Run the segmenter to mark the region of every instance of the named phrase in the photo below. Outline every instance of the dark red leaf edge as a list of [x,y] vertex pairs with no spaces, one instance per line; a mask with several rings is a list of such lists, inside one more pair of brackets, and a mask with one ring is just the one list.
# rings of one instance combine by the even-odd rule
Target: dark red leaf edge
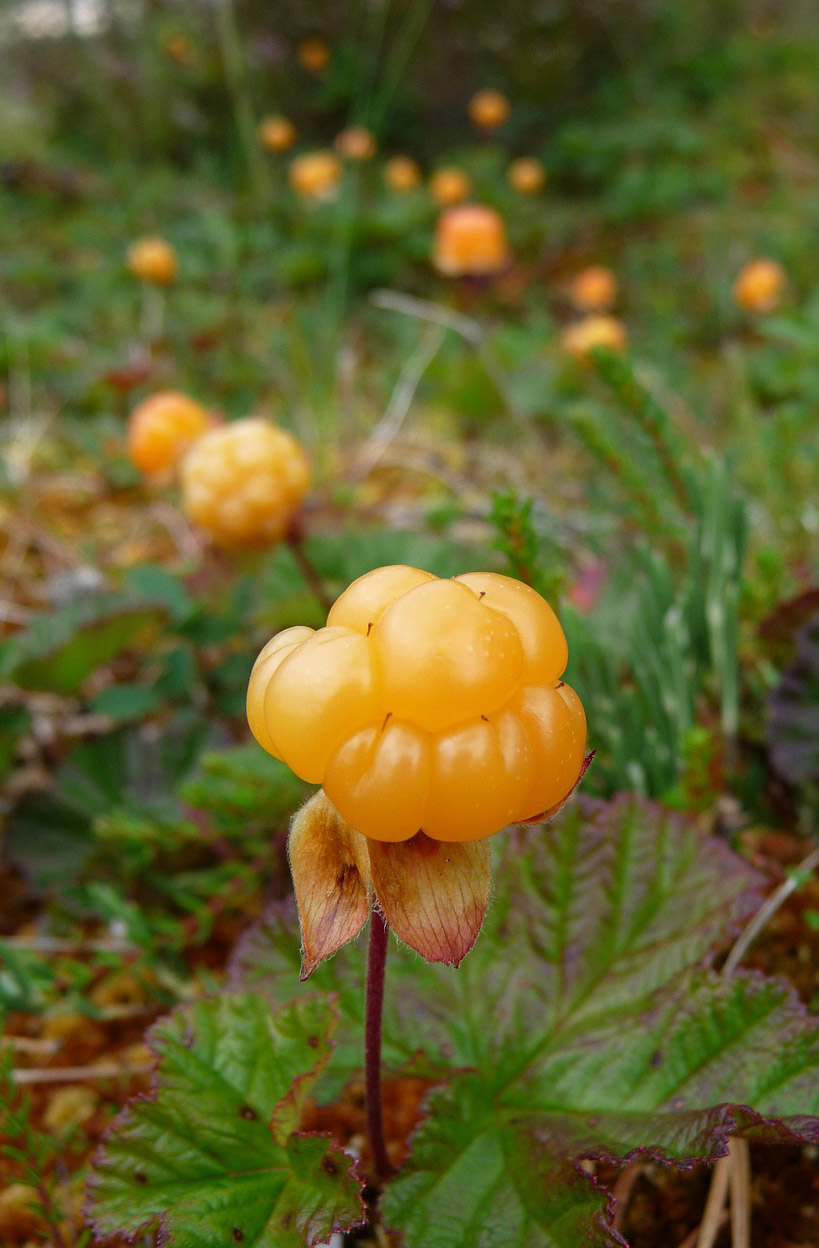
[[[157,1248],[165,1248],[173,1243],[164,1215],[144,1223],[132,1234],[121,1232],[101,1232],[98,1221],[91,1213],[91,1203],[98,1180],[95,1167],[103,1160],[107,1143],[116,1132],[132,1120],[134,1108],[140,1104],[155,1102],[161,1090],[159,1079],[159,1064],[160,1054],[155,1038],[155,1031],[175,1015],[189,1008],[191,1003],[186,1001],[158,1019],[145,1033],[145,1043],[157,1057],[157,1063],[150,1075],[150,1091],[132,1097],[105,1130],[90,1162],[91,1172],[86,1182],[81,1216],[92,1233],[94,1244],[103,1245],[116,1237],[131,1245],[147,1231],[154,1231]],[[327,1152],[338,1153],[348,1164],[348,1173],[358,1184],[362,1215],[361,1224],[365,1222],[366,1212],[363,1196],[366,1182],[358,1167],[358,1163],[333,1140]],[[291,1098],[297,1085],[305,1079],[316,1077],[327,1063],[335,1046],[333,1040],[328,1040],[330,1051],[317,1060],[311,1069],[297,1078],[286,1096]],[[334,994],[309,994],[315,999],[329,1000],[331,1013],[338,1022],[341,1016]],[[320,1242],[321,1237],[351,1229],[342,1225],[334,1225],[317,1235],[308,1248]],[[292,1132],[295,1136],[332,1139],[332,1135],[322,1132]],[[217,997],[207,996],[198,1000],[206,1001]],[[292,1003],[284,1002],[282,1008]],[[225,988],[231,989],[229,982]],[[299,1001],[306,999],[300,995]]]

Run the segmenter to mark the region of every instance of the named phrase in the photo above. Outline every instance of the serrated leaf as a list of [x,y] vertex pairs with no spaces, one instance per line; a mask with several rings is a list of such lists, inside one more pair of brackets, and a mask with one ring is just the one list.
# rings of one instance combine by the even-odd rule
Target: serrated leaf
[[446,1245],[456,1248],[579,1248],[613,1248],[626,1242],[608,1226],[610,1197],[584,1174],[566,1149],[555,1148],[553,1139],[534,1116],[499,1115],[485,1100],[478,1081],[461,1082],[454,1088],[437,1092],[428,1106],[428,1120],[416,1137],[410,1165],[387,1187],[381,1210],[389,1225],[402,1233],[404,1244]]
[[153,1099],[135,1103],[118,1118],[98,1160],[90,1186],[90,1214],[97,1233],[133,1236],[143,1229],[162,1226],[162,1242],[184,1248],[208,1248],[215,1244],[242,1244],[247,1248],[301,1248],[361,1220],[360,1186],[351,1160],[325,1137],[296,1134],[302,1103],[329,1054],[334,1018],[331,1003],[310,996],[274,1011],[261,996],[235,994],[177,1010],[153,1030],[150,1041],[159,1058]]
[[[729,1137],[739,1132],[772,1141],[819,1140],[819,1032],[785,984],[750,975],[722,978],[708,969],[709,960],[739,922],[759,904],[760,878],[721,843],[703,836],[695,825],[637,797],[624,796],[609,804],[578,800],[550,825],[509,837],[496,873],[496,894],[480,938],[458,972],[435,968],[391,951],[385,1018],[385,1059],[396,1068],[421,1049],[434,1069],[456,1070],[414,1138],[410,1159],[386,1188],[381,1207],[388,1225],[403,1234],[403,1248],[572,1248],[580,1242],[602,1247],[622,1242],[611,1229],[607,1195],[575,1166],[581,1157],[620,1160],[639,1153],[681,1166],[724,1155]],[[235,973],[279,993],[298,968],[297,940],[280,911],[273,949],[258,932],[236,959]],[[341,1041],[328,1076],[353,1057],[344,1032],[360,1027],[360,961],[347,950],[317,971],[311,984],[337,988],[342,1010]]]

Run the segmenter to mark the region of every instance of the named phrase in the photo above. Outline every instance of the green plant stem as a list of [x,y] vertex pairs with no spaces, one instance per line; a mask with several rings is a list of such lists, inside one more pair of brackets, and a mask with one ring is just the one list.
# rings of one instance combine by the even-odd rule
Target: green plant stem
[[373,907],[371,914],[366,985],[365,1046],[365,1102],[369,1137],[376,1179],[385,1180],[393,1171],[387,1152],[384,1130],[381,1084],[381,1054],[383,1005],[389,930],[385,918],[377,908]]

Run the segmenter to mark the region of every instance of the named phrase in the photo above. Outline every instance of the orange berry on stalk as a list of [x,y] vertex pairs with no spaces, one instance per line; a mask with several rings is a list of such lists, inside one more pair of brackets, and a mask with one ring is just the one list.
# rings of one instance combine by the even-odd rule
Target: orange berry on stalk
[[510,186],[519,193],[528,195],[535,194],[545,185],[546,173],[544,166],[540,161],[532,157],[521,157],[512,162],[507,171],[507,179]]
[[615,317],[603,315],[587,317],[567,327],[563,332],[560,339],[561,349],[567,354],[581,360],[587,360],[591,351],[597,348],[606,348],[622,354],[627,348],[627,335],[623,324]]
[[169,285],[176,279],[178,264],[176,253],[169,243],[159,237],[145,237],[134,242],[128,249],[126,256],[126,263],[129,270],[138,279],[158,285]]
[[407,193],[417,188],[421,180],[421,172],[417,163],[409,157],[403,156],[396,156],[389,159],[384,166],[384,180],[389,189],[398,193]]
[[494,130],[504,124],[510,116],[511,108],[508,99],[499,91],[492,89],[485,89],[476,93],[472,98],[469,105],[469,115],[474,124],[483,130]]
[[468,175],[461,170],[453,166],[446,166],[440,168],[431,175],[429,183],[430,194],[434,201],[441,207],[446,207],[462,202],[470,195],[472,188],[472,182]]
[[267,151],[277,153],[287,151],[294,146],[296,139],[296,128],[290,120],[282,116],[275,115],[264,118],[260,123],[258,129],[259,140],[263,148]]
[[342,156],[357,162],[369,161],[375,155],[377,148],[377,142],[374,136],[363,126],[355,125],[345,129],[337,135],[334,145],[337,152]]
[[323,39],[316,37],[308,37],[299,44],[298,51],[298,59],[303,68],[313,73],[321,73],[329,63],[331,54],[329,46]]
[[779,262],[766,258],[760,258],[746,264],[737,277],[734,286],[734,299],[739,306],[746,311],[765,314],[774,311],[778,305],[786,284],[786,274]]
[[570,297],[575,307],[582,312],[602,312],[608,310],[615,302],[618,292],[617,280],[613,272],[606,267],[594,265],[581,270],[573,279],[570,288]]
[[322,630],[290,629],[271,640],[256,660],[248,690],[248,720],[258,742],[309,782],[323,785],[330,802],[354,831],[376,842],[406,841],[422,831],[435,841],[463,842],[489,837],[511,822],[534,819],[565,801],[583,771],[586,733],[584,712],[578,696],[560,679],[568,656],[564,634],[550,606],[530,587],[498,574],[475,573],[445,581],[419,569],[397,565],[374,570],[352,584],[335,603]]
[[453,207],[444,212],[439,219],[436,232],[433,262],[438,271],[449,276],[484,276],[499,272],[509,264],[510,256],[503,220],[494,209],[482,205],[468,204]]
[[333,153],[325,151],[318,151],[297,156],[290,164],[288,175],[291,186],[297,193],[306,198],[321,199],[331,198],[337,190],[342,174],[341,164]]
[[210,431],[197,441],[182,460],[180,474],[184,510],[189,520],[207,532],[216,545],[226,548],[262,548],[274,544],[285,536],[309,487],[310,471],[306,455],[294,437],[262,419],[247,418]]
[[154,394],[134,408],[129,418],[127,439],[128,453],[135,466],[148,477],[160,477],[171,473],[190,446],[213,425],[213,417],[203,406],[180,392],[167,391]]

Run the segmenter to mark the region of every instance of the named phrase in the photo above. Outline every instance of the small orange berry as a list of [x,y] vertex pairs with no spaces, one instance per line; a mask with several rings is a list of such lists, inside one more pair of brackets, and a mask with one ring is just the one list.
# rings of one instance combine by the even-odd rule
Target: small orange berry
[[313,73],[320,73],[328,66],[330,59],[330,49],[328,45],[323,39],[316,37],[308,37],[300,43],[298,49],[298,59],[303,68]]
[[617,279],[611,269],[594,265],[584,269],[575,276],[570,287],[570,297],[576,308],[583,312],[604,312],[613,305],[617,297],[618,289]]
[[286,151],[292,148],[296,140],[296,129],[292,122],[285,117],[276,115],[264,118],[260,123],[258,129],[259,140],[263,148],[267,151],[277,153]]
[[248,418],[209,431],[193,445],[181,463],[180,476],[184,509],[190,521],[205,530],[217,545],[227,548],[252,548],[272,545],[284,536],[309,487],[310,471],[305,453],[294,437],[262,419]]
[[331,198],[337,189],[343,173],[338,159],[332,152],[318,151],[297,156],[290,164],[288,175],[291,186],[299,194],[306,198],[323,199]]
[[213,423],[212,415],[196,401],[179,392],[165,391],[153,395],[138,405],[129,416],[127,442],[129,455],[135,466],[148,477],[158,477],[170,473],[195,440],[207,431]]
[[749,262],[737,276],[734,286],[734,297],[737,304],[746,311],[765,314],[774,311],[778,305],[786,283],[785,271],[779,263],[766,257]]
[[441,207],[447,207],[461,202],[468,197],[472,189],[472,182],[468,175],[461,170],[453,166],[447,166],[441,168],[433,173],[430,179],[429,186],[430,193],[434,201]]
[[485,89],[476,93],[469,102],[469,115],[474,124],[484,130],[494,130],[504,124],[509,118],[511,111],[508,99],[499,91],[492,89]]
[[145,237],[134,242],[128,249],[126,256],[127,267],[132,274],[141,280],[160,285],[169,285],[176,279],[178,263],[175,251],[165,240],[159,237]]
[[335,139],[335,148],[339,154],[351,160],[359,162],[369,161],[375,155],[377,148],[377,142],[373,135],[363,126],[351,126],[340,132]]
[[511,187],[520,194],[535,194],[544,186],[546,179],[546,172],[542,163],[534,157],[521,157],[512,162],[507,171],[507,179]]
[[627,335],[624,327],[618,319],[608,315],[597,315],[587,317],[566,328],[560,337],[560,346],[565,353],[585,361],[594,348],[606,348],[621,353],[625,351],[627,344]]
[[495,210],[482,205],[469,204],[451,207],[441,215],[437,227],[433,262],[438,271],[449,276],[486,275],[498,272],[508,265],[510,257],[503,220]]
[[387,161],[384,167],[384,179],[388,188],[398,193],[407,193],[413,190],[420,184],[421,172],[417,163],[409,157],[403,156],[394,156]]

